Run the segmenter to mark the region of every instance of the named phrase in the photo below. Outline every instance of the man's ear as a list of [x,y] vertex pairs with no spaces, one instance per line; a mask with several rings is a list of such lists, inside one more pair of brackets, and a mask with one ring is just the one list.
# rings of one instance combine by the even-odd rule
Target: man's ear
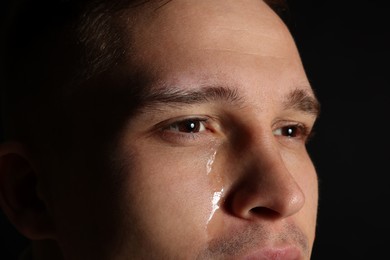
[[32,160],[24,146],[19,143],[13,142],[0,144],[0,205],[4,213],[19,232],[31,240],[50,239],[54,239],[54,228],[42,194],[40,193],[38,185],[40,181]]

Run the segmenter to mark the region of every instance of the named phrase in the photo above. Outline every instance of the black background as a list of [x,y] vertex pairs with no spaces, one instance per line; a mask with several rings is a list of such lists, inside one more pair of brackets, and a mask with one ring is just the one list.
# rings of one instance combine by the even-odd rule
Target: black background
[[309,78],[323,106],[322,114],[317,125],[317,134],[309,148],[317,168],[320,180],[320,195],[317,237],[312,259],[388,259],[388,249],[390,226],[389,200],[390,196],[389,182],[390,141],[386,130],[390,117],[389,71],[390,67],[390,36],[389,7],[382,6],[386,1],[296,1],[289,3],[293,14],[291,26]]
[[[390,228],[390,214],[388,209],[390,196],[389,182],[390,140],[389,124],[390,100],[389,88],[390,62],[390,24],[389,20],[390,8],[385,6],[386,1],[367,0],[363,1],[338,1],[292,0],[289,3],[290,9],[289,26],[296,40],[309,78],[322,104],[322,113],[316,126],[316,135],[309,145],[309,149],[318,171],[320,182],[320,195],[317,233],[312,260],[355,259],[385,259],[388,251]],[[4,217],[0,214],[0,259],[14,259],[18,252],[25,246],[26,242],[8,223]],[[2,15],[7,2],[2,2]]]

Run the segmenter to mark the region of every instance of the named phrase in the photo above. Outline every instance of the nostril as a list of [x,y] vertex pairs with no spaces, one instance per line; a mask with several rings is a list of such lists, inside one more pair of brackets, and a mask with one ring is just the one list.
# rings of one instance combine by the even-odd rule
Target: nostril
[[267,207],[255,207],[250,210],[250,214],[254,216],[261,216],[262,218],[266,218],[270,219],[279,217],[281,215],[278,212]]

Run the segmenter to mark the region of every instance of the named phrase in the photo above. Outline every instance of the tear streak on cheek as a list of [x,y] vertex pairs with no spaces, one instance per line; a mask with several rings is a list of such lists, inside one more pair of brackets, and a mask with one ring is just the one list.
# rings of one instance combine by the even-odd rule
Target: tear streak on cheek
[[208,225],[213,217],[216,211],[220,208],[219,203],[223,194],[224,190],[223,188],[219,191],[214,193],[212,200],[212,207],[211,212],[206,225]]
[[215,159],[217,152],[217,150],[215,150],[211,155],[207,162],[206,168],[206,172],[208,176],[211,173]]
[[221,150],[220,152],[221,146],[216,146],[211,149],[206,164],[206,174],[208,178],[209,184],[209,200],[208,205],[209,209],[208,214],[205,225],[205,231],[207,232],[207,236],[208,240],[213,238],[215,233],[221,231],[219,229],[223,227],[222,218],[220,218],[218,213],[221,209],[221,203],[223,200],[224,194],[226,189],[225,188],[224,178],[222,168],[217,166],[218,164],[218,157],[222,156]]

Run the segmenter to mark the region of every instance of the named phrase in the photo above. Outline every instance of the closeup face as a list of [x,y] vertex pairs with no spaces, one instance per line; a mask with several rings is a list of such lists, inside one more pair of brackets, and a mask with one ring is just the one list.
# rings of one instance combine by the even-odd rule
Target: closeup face
[[[65,254],[73,259],[92,250],[99,256],[116,259],[309,259],[314,239],[318,196],[316,173],[305,146],[318,112],[318,107],[291,35],[277,15],[264,2],[257,0],[236,1],[232,0],[207,1],[174,0],[163,5],[149,4],[138,10],[135,25],[126,27],[126,17],[122,17],[123,37],[132,43],[125,61],[118,66],[116,75],[131,75],[135,67],[150,79],[142,90],[144,99],[137,112],[127,119],[115,144],[115,157],[120,163],[120,171],[106,175],[119,177],[120,181],[116,181],[118,192],[114,194],[97,187],[104,187],[103,178],[92,181],[78,180],[80,188],[66,194],[66,189],[57,188],[51,207],[54,218],[61,219],[59,211],[67,207],[78,208],[77,213],[71,213],[57,222],[57,239]],[[115,242],[115,246],[107,246],[102,235]],[[85,198],[95,198],[100,202],[88,205]],[[93,232],[89,232],[90,221],[96,224]],[[73,232],[81,232],[75,237],[83,237],[84,241],[76,240]]]

